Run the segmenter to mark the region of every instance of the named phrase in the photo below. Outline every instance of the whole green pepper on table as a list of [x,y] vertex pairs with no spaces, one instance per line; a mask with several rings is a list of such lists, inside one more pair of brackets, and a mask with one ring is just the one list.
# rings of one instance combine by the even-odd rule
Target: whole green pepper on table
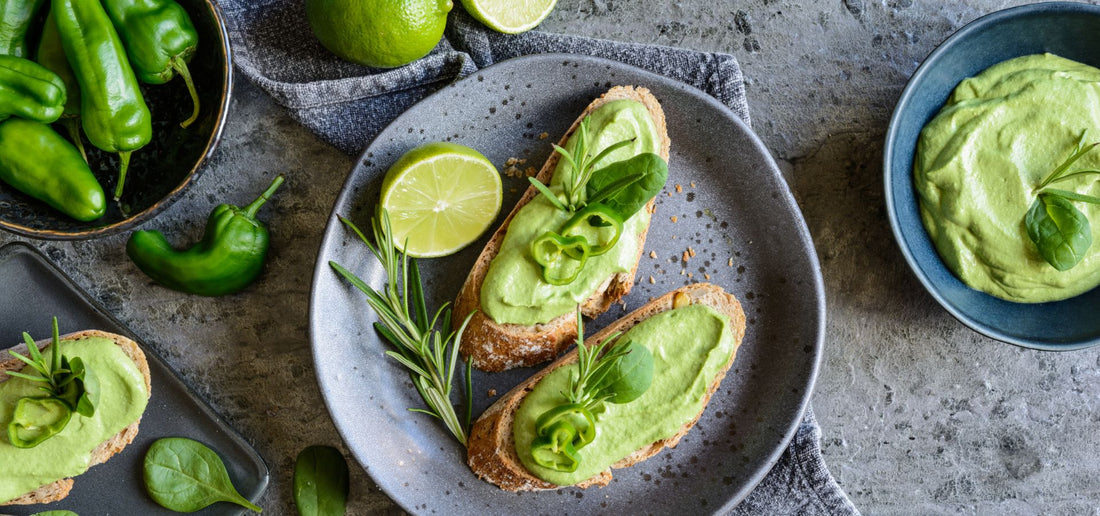
[[18,57],[30,57],[30,46],[27,40],[27,36],[36,14],[45,0],[0,0],[0,55],[8,55]]
[[138,78],[146,84],[165,84],[178,73],[185,82],[193,102],[193,114],[179,125],[186,128],[198,118],[200,106],[199,99],[187,63],[197,51],[198,34],[186,11],[174,0],[103,0],[103,5],[119,33]]
[[127,255],[144,273],[161,285],[178,291],[207,296],[219,296],[240,291],[253,282],[262,270],[269,245],[269,232],[265,225],[254,218],[257,212],[285,179],[280,174],[260,197],[244,208],[226,204],[218,205],[210,215],[203,237],[197,244],[184,251],[175,250],[160,232],[145,230],[133,232],[127,244]]
[[82,124],[86,135],[93,145],[107,152],[118,152],[120,159],[120,172],[114,195],[116,201],[122,194],[131,153],[151,142],[151,115],[139,88],[138,83],[119,37],[99,0],[52,0],[51,13],[55,19],[65,53],[79,83],[82,97]]
[[64,82],[56,74],[34,62],[23,58],[0,55],[0,119],[15,116],[29,120],[46,123],[54,122],[63,114],[66,99],[66,90]]
[[64,53],[57,26],[51,13],[45,21],[35,57],[36,61],[45,68],[57,74],[64,84],[67,96],[61,118],[61,122],[67,131],[70,138],[87,162],[87,157],[84,147],[80,129],[81,98],[79,85]]
[[103,189],[76,148],[45,124],[19,118],[12,118],[0,123],[0,180],[78,220],[89,221],[102,217],[106,210],[106,201]]

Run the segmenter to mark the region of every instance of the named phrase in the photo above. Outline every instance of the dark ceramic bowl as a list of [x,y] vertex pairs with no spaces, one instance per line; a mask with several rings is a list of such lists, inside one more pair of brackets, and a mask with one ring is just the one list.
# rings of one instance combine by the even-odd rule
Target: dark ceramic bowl
[[109,200],[116,184],[119,162],[116,154],[101,152],[84,139],[91,167],[109,199],[106,216],[92,222],[76,221],[0,182],[0,227],[19,234],[42,239],[79,239],[104,236],[133,228],[156,215],[174,202],[195,179],[219,142],[228,110],[232,85],[231,53],[223,14],[215,0],[177,0],[188,12],[199,34],[199,48],[189,65],[200,98],[201,110],[199,118],[185,130],[178,125],[192,113],[192,102],[182,79],[177,77],[163,85],[142,85],[142,91],[153,116],[153,139],[149,144],[133,153],[123,196],[118,203]]
[[1028,5],[996,12],[972,22],[950,37],[935,50],[916,71],[902,94],[889,125],[884,152],[884,174],[887,209],[893,231],[903,254],[917,277],[938,302],[964,324],[989,337],[1020,346],[1044,350],[1073,350],[1100,344],[1100,288],[1064,301],[1038,304],[1024,304],[1005,301],[968,287],[953,275],[942,262],[922,224],[912,177],[913,158],[919,133],[941,108],[957,83],[1001,61],[1025,55],[1048,52],[1100,68],[1100,7],[1085,4],[1054,2]]

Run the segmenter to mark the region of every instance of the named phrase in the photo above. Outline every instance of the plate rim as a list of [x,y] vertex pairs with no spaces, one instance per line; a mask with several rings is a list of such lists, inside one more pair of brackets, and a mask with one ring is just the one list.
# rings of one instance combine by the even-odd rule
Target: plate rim
[[[907,230],[901,226],[897,213],[900,208],[893,186],[895,175],[892,165],[896,151],[899,127],[902,123],[901,114],[909,105],[916,93],[917,83],[922,82],[939,60],[950,50],[971,33],[1008,19],[1050,12],[1085,13],[1100,17],[1100,6],[1071,2],[1057,1],[1021,5],[988,13],[972,20],[943,40],[921,63],[906,83],[889,119],[884,141],[883,156],[884,201],[894,240],[909,268],[928,294],[955,319],[972,330],[991,339],[1023,348],[1043,351],[1064,352],[1081,350],[1100,344],[1100,336],[1079,340],[1059,341],[1037,338],[1027,339],[1014,336],[992,326],[979,321],[952,305],[933,283],[912,250],[908,238],[929,238],[926,231],[921,231],[919,236],[907,237]],[[965,288],[971,289],[949,271],[952,278]],[[946,268],[937,252],[936,256],[941,267]],[[1060,301],[1036,304],[1047,305]]]
[[[503,60],[478,70],[426,96],[400,114],[367,143],[348,172],[339,194],[333,204],[318,251],[311,283],[309,309],[309,328],[311,349],[314,360],[314,374],[332,422],[346,445],[348,440],[346,435],[353,430],[341,424],[334,415],[332,403],[326,394],[325,383],[316,365],[323,354],[319,350],[314,322],[317,304],[317,286],[321,274],[327,273],[329,269],[322,259],[331,245],[344,238],[338,235],[337,207],[342,206],[353,192],[355,173],[367,158],[367,154],[377,138],[404,122],[411,111],[421,104],[445,95],[448,86],[477,79],[475,77],[510,67],[537,61],[560,64],[562,60],[585,61],[621,69],[643,76],[651,83],[659,83],[679,90],[704,102],[730,119],[744,131],[754,149],[765,158],[769,169],[777,178],[781,196],[795,210],[795,228],[812,266],[810,273],[815,305],[815,335],[808,376],[801,390],[797,414],[787,425],[780,440],[759,469],[713,513],[727,513],[745,499],[772,469],[782,456],[798,429],[812,400],[813,390],[823,362],[827,311],[823,277],[819,259],[805,218],[787,180],[783,175],[770,152],[749,125],[728,107],[710,95],[689,84],[637,67],[617,61],[589,55],[558,53],[544,53],[518,56]],[[409,513],[416,514],[418,510],[396,495],[391,486],[380,483],[373,472],[360,458],[356,450],[347,445],[350,453],[378,487],[395,503]]]

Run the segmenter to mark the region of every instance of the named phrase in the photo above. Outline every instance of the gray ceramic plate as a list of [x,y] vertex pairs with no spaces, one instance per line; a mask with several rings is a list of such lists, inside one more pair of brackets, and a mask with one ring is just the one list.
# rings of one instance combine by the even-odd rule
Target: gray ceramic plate
[[[614,62],[581,56],[541,55],[505,61],[445,88],[404,113],[374,140],[350,175],[335,208],[320,251],[311,300],[311,334],[319,383],[336,425],[352,451],[382,489],[411,513],[480,514],[708,513],[726,511],[742,499],[778,459],[808,403],[821,354],[825,301],[818,262],[806,227],[788,187],[762,144],[732,112],[700,91],[671,80]],[[739,296],[748,317],[747,336],[732,369],[695,428],[675,447],[631,468],[616,471],[608,488],[511,494],[477,479],[465,464],[465,450],[433,420],[405,409],[420,404],[407,374],[383,354],[384,346],[370,326],[375,319],[361,294],[342,281],[328,268],[330,259],[344,265],[379,288],[384,274],[367,249],[344,230],[334,215],[345,215],[366,228],[377,201],[383,173],[402,153],[423,142],[449,140],[476,148],[499,166],[513,156],[539,168],[556,141],[589,102],[612,86],[622,84],[648,86],[664,106],[672,147],[668,188],[660,195],[635,287],[626,300],[629,309],[681,285],[707,279]],[[452,257],[422,261],[430,308],[453,300],[488,235]],[[536,370],[525,369],[495,374],[474,374],[474,414],[479,414],[494,400],[489,391],[502,394]],[[527,185],[524,179],[505,178],[502,220]],[[592,332],[626,313],[617,306],[588,326]],[[696,254],[685,264],[681,257],[690,247]]]
[[[71,493],[64,500],[46,505],[0,507],[0,514],[27,515],[41,511],[68,509],[83,515],[176,514],[157,505],[146,495],[142,478],[142,464],[146,451],[155,439],[173,436],[187,437],[203,442],[218,452],[224,461],[234,483],[245,497],[256,501],[268,484],[268,469],[256,451],[198,398],[157,355],[138,340],[148,359],[151,372],[153,393],[135,440],[117,456],[76,478]],[[37,339],[50,336],[50,315],[57,315],[63,333],[89,329],[99,329],[124,335],[137,340],[136,336],[110,315],[38,252],[26,244],[14,243],[0,248],[0,285],[4,285],[4,296],[0,297],[0,340],[13,344],[22,341],[21,334],[25,330]],[[243,514],[243,509],[227,503],[218,503],[197,514],[216,515]]]

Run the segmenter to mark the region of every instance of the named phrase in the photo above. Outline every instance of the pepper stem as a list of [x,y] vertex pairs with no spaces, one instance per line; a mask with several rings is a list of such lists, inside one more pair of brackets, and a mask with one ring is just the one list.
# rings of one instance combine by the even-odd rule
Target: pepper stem
[[276,177],[268,188],[255,200],[243,209],[247,217],[254,218],[259,209],[265,204],[284,181],[284,176],[281,174]]
[[193,80],[186,62],[183,58],[177,56],[172,58],[171,63],[172,68],[182,77],[188,89],[193,102],[193,112],[191,116],[180,124],[181,128],[186,128],[198,119],[200,111],[200,101]]
[[63,123],[68,133],[70,138],[76,146],[85,162],[87,163],[88,160],[80,130],[79,117],[72,117],[63,119]]
[[118,201],[122,194],[126,177],[132,151],[119,151],[120,163],[120,168],[119,179],[114,194],[114,200]]

